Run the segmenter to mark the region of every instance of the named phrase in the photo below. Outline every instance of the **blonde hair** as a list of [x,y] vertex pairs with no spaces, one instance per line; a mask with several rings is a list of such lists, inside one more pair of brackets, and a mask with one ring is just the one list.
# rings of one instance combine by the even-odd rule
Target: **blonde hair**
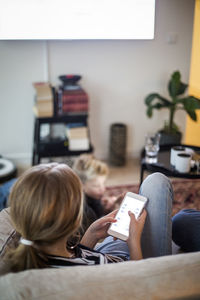
[[108,174],[108,169],[107,164],[97,159],[92,155],[84,154],[83,154],[78,157],[73,166],[73,170],[74,170],[81,180],[83,184],[87,181],[99,176],[107,176]]
[[19,232],[23,238],[34,242],[34,247],[20,244],[16,249],[9,252],[7,256],[11,266],[11,270],[15,271],[19,271],[32,268],[40,268],[46,266],[45,255],[39,251],[39,246],[45,245],[49,245],[64,237],[70,238],[73,233],[77,231],[81,224],[83,207],[83,197],[81,183],[77,175],[66,164],[49,163],[51,164],[42,164],[31,168],[22,175],[17,181],[13,187],[9,198],[11,209],[11,217],[17,232]]

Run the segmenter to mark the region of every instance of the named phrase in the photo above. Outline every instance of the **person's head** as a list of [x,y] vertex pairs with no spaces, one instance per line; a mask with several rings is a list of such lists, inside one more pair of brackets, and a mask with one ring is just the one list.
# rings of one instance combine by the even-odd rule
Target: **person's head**
[[107,164],[97,159],[93,156],[88,154],[81,154],[77,159],[74,164],[73,168],[81,180],[83,185],[84,192],[89,196],[96,199],[100,199],[103,195],[105,191],[105,183],[108,173],[108,169]]
[[77,175],[66,164],[49,163],[51,164],[42,164],[31,168],[23,174],[17,181],[13,187],[9,198],[12,221],[17,232],[25,239],[32,241],[34,246],[28,246],[21,244],[14,251],[10,253],[11,268],[15,271],[26,269],[43,267],[42,254],[38,250],[45,246],[49,246],[55,243],[60,239],[66,238],[66,241],[77,231],[81,224],[82,218],[82,209],[83,204],[82,187],[81,183]]

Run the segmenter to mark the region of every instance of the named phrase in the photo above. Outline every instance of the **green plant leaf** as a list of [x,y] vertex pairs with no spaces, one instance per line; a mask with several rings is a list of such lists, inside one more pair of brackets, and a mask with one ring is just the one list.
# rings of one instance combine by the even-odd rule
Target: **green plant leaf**
[[197,116],[195,111],[186,110],[187,113],[193,121],[197,121]]
[[[145,103],[147,107],[147,109],[146,113],[148,117],[152,117],[153,113],[153,109],[159,109],[169,107],[173,104],[170,101],[161,96],[157,93],[151,93],[153,94],[149,94],[145,99]],[[154,104],[152,104],[153,102],[154,100]]]
[[180,82],[181,76],[179,71],[175,71],[172,75],[168,85],[168,90],[171,97],[173,98],[177,96],[180,89],[181,80]]
[[162,104],[158,102],[153,105],[149,105],[147,109],[146,113],[149,118],[151,118],[153,114],[153,109],[157,109],[158,110],[162,108],[166,108],[166,105],[164,104]]
[[189,85],[181,82],[180,85],[177,95],[181,95],[184,94],[188,86]]
[[185,109],[187,109],[193,111],[197,109],[200,109],[200,101],[199,99],[192,96],[188,96],[188,97],[181,99]]
[[151,93],[153,94],[149,94],[145,99],[145,104],[148,106],[152,104],[150,103],[152,103],[154,99],[161,100],[159,101],[163,103],[164,104],[166,105],[164,106],[170,106],[171,104],[171,102],[165,98],[161,96],[157,93]]
[[152,104],[152,108],[158,109],[158,110],[167,106],[164,104],[162,104],[158,102],[159,103],[157,103],[153,105]]
[[171,97],[174,98],[177,96],[184,94],[188,86],[189,85],[182,82],[181,81],[181,75],[179,71],[177,71],[172,74],[171,79],[169,82],[168,86],[168,90]]
[[174,122],[174,115],[177,109],[182,108],[189,115],[192,120],[196,121],[197,117],[196,110],[200,108],[200,99],[190,96],[182,98],[176,97],[183,94],[184,94],[188,86],[188,85],[182,82],[181,81],[181,75],[179,71],[175,71],[171,76],[171,78],[168,84],[168,87],[169,93],[172,99],[171,101],[161,96],[160,94],[156,93],[152,93],[148,95],[145,99],[145,103],[147,107],[147,108],[146,112],[148,117],[152,117],[153,113],[154,108],[155,109],[159,110],[163,108],[168,108],[169,112],[169,120],[168,131],[177,131],[176,125]]
[[153,110],[151,106],[150,105],[147,109],[146,113],[149,118],[151,118],[153,114],[152,110]]

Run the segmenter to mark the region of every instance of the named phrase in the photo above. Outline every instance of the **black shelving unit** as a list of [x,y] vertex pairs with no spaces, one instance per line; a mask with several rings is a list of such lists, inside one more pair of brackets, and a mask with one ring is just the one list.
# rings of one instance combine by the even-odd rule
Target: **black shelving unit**
[[32,160],[32,165],[36,165],[40,163],[41,158],[46,158],[64,156],[77,156],[83,153],[89,153],[93,152],[93,147],[90,142],[90,146],[88,150],[70,151],[68,148],[68,142],[67,138],[62,140],[51,139],[47,141],[40,139],[40,132],[42,124],[51,124],[60,123],[62,124],[81,123],[88,127],[88,114],[69,114],[67,115],[57,116],[41,118],[35,118],[34,131],[33,151]]

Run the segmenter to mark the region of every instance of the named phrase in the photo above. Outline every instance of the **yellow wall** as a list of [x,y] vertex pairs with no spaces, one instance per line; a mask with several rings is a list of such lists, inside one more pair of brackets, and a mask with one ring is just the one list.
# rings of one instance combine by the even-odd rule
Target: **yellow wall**
[[[200,0],[196,0],[195,5],[194,23],[193,38],[192,52],[191,63],[190,75],[189,86],[189,94],[196,97],[200,98]],[[197,114],[197,122],[192,121],[189,117],[187,117],[186,126],[185,143],[188,144],[193,145],[200,146],[200,112],[198,109]]]

